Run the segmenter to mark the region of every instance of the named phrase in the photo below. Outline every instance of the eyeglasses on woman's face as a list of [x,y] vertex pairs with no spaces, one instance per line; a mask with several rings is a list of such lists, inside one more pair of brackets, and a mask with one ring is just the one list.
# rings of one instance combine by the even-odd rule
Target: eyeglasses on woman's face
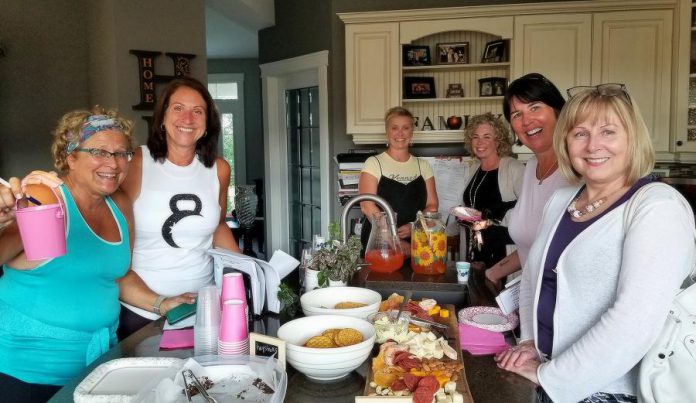
[[130,162],[134,155],[134,151],[118,151],[112,152],[99,148],[78,148],[74,151],[84,152],[88,153],[95,159],[99,161],[103,161],[111,157],[117,161],[121,161]]
[[630,105],[632,102],[629,94],[627,91],[625,84],[617,83],[607,83],[603,84],[600,84],[596,86],[577,86],[567,89],[567,96],[570,98],[584,91],[590,90],[595,91],[598,95],[608,97],[623,97],[626,102]]

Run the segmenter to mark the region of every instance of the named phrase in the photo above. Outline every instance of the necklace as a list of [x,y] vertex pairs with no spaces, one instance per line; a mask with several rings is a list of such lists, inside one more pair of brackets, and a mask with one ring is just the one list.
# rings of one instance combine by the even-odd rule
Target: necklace
[[472,180],[471,192],[470,190],[469,195],[469,207],[476,209],[475,204],[478,191],[485,179],[489,171],[483,171],[484,175],[480,179],[477,185],[476,181],[479,179],[479,174],[481,171],[480,167]]
[[576,207],[577,202],[582,195],[582,193],[575,198],[573,200],[568,207],[567,210],[570,215],[576,219],[588,214],[591,214],[596,211],[599,207],[603,205],[609,197],[616,193],[623,188],[623,187],[614,191],[607,195],[585,205],[582,209],[584,212]]
[[[467,255],[470,260],[474,260],[474,247],[476,247],[480,252],[483,241],[482,236],[480,231],[474,231],[469,225],[468,238],[468,244]],[[471,190],[469,193],[469,207],[475,208],[475,205],[477,194],[489,171],[483,171],[484,173],[477,184],[476,182],[479,178],[481,169],[480,166],[471,182]],[[474,245],[474,239],[476,239],[476,243]]]
[[[540,186],[545,178],[546,180],[547,175],[557,166],[557,161],[553,161],[555,162],[548,168],[544,174],[539,177],[538,185],[539,184]],[[539,164],[537,167],[537,171],[540,166]]]

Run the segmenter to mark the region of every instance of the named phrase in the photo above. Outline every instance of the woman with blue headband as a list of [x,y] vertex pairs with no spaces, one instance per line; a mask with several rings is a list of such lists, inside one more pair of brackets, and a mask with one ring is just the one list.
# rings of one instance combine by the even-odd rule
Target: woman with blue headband
[[[132,123],[110,110],[96,107],[91,111],[73,111],[61,118],[55,131],[52,152],[60,177],[35,172],[22,180],[11,178],[9,187],[0,185],[0,259],[4,273],[0,281],[0,400],[11,402],[42,402],[47,400],[63,385],[80,373],[93,361],[115,344],[119,310],[117,280],[124,276],[130,265],[132,216],[131,203],[119,187],[126,176],[132,156]],[[55,190],[64,208],[66,216],[66,255],[45,260],[28,260],[11,210],[17,198],[23,199],[27,184],[47,184]]]

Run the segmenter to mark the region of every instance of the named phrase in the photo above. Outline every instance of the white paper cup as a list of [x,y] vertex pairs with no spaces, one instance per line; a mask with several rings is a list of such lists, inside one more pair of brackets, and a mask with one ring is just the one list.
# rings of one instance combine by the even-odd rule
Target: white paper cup
[[470,269],[470,263],[465,261],[457,261],[456,264],[457,277],[458,283],[463,284],[467,283]]

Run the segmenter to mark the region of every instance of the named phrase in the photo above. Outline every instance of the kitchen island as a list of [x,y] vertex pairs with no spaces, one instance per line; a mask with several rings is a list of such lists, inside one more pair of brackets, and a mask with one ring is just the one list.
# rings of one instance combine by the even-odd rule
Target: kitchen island
[[[497,368],[492,356],[473,356],[464,351],[463,355],[467,382],[475,402],[533,402],[535,394],[534,385],[519,376],[507,373]],[[165,319],[161,319],[144,327],[111,349],[91,365],[80,375],[60,390],[49,402],[64,403],[72,402],[74,389],[90,372],[100,364],[115,359],[125,357],[170,357],[187,358],[193,356],[193,349],[159,350],[159,344]],[[285,402],[309,403],[318,401],[327,402],[353,402],[356,395],[362,395],[365,385],[365,378],[368,371],[368,360],[357,369],[341,380],[330,382],[319,382],[311,380],[288,365],[288,385]],[[251,327],[257,332],[275,336],[278,328],[282,322],[278,315],[267,314],[255,320]]]

